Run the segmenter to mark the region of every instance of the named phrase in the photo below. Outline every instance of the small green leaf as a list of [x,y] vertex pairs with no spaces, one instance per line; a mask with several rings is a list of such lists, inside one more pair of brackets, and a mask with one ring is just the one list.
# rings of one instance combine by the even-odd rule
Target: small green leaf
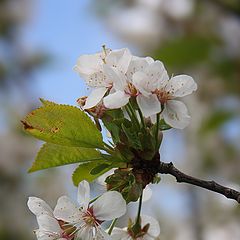
[[36,158],[35,161],[32,166],[29,170],[29,172],[33,172],[36,171],[53,167],[61,166],[80,162],[99,161],[104,160],[100,152],[94,149],[89,148],[71,147],[58,145],[50,143],[45,143],[42,147],[38,153]]
[[120,140],[120,136],[121,124],[126,120],[124,117],[122,110],[118,109],[113,109],[115,110],[110,110],[106,111],[104,115],[101,119],[104,125],[111,134],[113,141],[115,144],[119,143],[121,139]]
[[105,119],[102,119],[104,124],[104,125],[110,133],[114,143],[116,144],[116,143],[120,142],[120,128],[113,122],[115,121],[111,121],[109,122],[105,121]]
[[106,169],[110,167],[110,165],[105,163],[104,163],[102,164],[101,164],[97,166],[91,170],[90,174],[95,175],[100,173]]
[[125,134],[128,139],[129,146],[131,146],[136,149],[142,149],[141,141],[140,140],[138,134],[135,129],[131,127],[130,128],[126,127],[123,123],[122,125],[122,128]]
[[73,182],[76,187],[82,180],[86,180],[90,182],[91,182],[101,175],[103,174],[112,168],[107,168],[97,174],[93,175],[90,172],[99,165],[99,162],[95,162],[89,162],[80,164],[76,169],[73,174],[72,177]]
[[142,186],[139,184],[135,183],[131,185],[130,185],[127,187],[123,189],[122,194],[127,203],[132,202],[134,202],[138,200],[142,193]]
[[123,171],[118,169],[113,172],[115,173],[111,175],[106,178],[105,182],[108,184],[109,190],[113,189],[120,192],[125,200],[127,201],[127,203],[131,202],[136,201],[138,200],[142,192],[142,188],[141,184],[136,183],[136,181],[134,176],[131,171]]
[[164,119],[161,119],[159,123],[159,130],[163,131],[171,129],[172,127],[165,122]]
[[103,145],[102,136],[96,126],[88,116],[84,112],[77,108],[72,106],[65,105],[61,105],[46,101],[42,100],[44,105],[28,114],[22,122],[26,131],[35,137],[44,141],[56,144],[68,146],[73,146],[91,148],[99,148],[103,149]]

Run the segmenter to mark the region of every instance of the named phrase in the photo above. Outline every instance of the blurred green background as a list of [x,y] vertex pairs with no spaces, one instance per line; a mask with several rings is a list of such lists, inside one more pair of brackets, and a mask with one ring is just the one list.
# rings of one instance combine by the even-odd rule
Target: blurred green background
[[[58,196],[65,193],[74,195],[76,190],[71,185],[70,169],[53,169],[28,176],[27,171],[40,144],[23,133],[19,121],[29,111],[38,105],[38,97],[44,97],[57,102],[73,104],[78,97],[87,94],[86,86],[71,69],[79,55],[99,51],[103,43],[112,48],[128,47],[136,55],[151,56],[164,62],[170,75],[185,73],[193,76],[199,85],[197,93],[185,99],[192,118],[191,124],[184,131],[172,130],[165,133],[161,154],[163,161],[173,161],[181,170],[198,177],[215,180],[230,187],[240,190],[240,13],[240,0],[101,0],[82,1],[32,0],[0,0],[0,240],[23,239],[35,239],[31,229],[37,228],[36,221],[26,207],[27,197],[31,195],[39,196],[54,204]],[[234,202],[216,194],[185,185],[177,185],[172,177],[164,176],[159,186],[151,186],[154,192],[152,199],[144,204],[144,211],[159,219],[161,226],[161,240],[240,240],[240,208]],[[133,204],[129,209],[130,216],[136,206]]]

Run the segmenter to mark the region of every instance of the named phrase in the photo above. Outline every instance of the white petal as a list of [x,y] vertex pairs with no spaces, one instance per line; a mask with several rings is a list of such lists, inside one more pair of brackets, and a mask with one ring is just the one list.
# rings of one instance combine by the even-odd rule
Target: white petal
[[53,233],[49,234],[50,233],[42,230],[37,229],[39,230],[35,230],[35,233],[38,240],[56,240],[61,239],[63,238],[59,238],[59,236]]
[[192,93],[192,92],[197,90],[197,85],[192,77],[191,77],[187,75],[177,75],[179,76],[172,77],[169,81],[166,86],[166,91],[170,91],[171,95],[175,97],[183,97]]
[[62,220],[66,222],[73,223],[80,221],[81,221],[81,213],[77,206],[66,196],[63,196],[59,198],[56,206],[54,210],[54,215],[56,219]]
[[82,208],[86,210],[88,207],[90,200],[90,188],[89,183],[85,180],[83,180],[83,181],[79,183],[78,188],[78,194],[77,199],[78,197],[78,202]]
[[98,54],[87,55],[83,55],[78,58],[77,63],[74,68],[74,70],[80,74],[80,75],[84,74],[85,75],[89,75],[99,71],[100,67],[103,63],[102,59],[101,58],[101,53],[96,53]]
[[125,88],[127,84],[125,75],[117,69],[113,67],[107,66],[109,65],[104,65],[103,70],[104,68],[104,74],[106,74],[107,78],[110,79],[113,84],[113,88],[116,90],[119,90],[124,91]]
[[110,94],[103,99],[103,102],[106,108],[113,109],[121,108],[122,107],[126,105],[129,101],[130,96],[126,94],[122,91],[117,91],[114,93]]
[[145,58],[137,57],[134,56],[131,61],[128,68],[126,75],[127,75],[128,79],[131,79],[134,74],[134,73],[139,72],[137,71],[143,72],[146,67],[151,63],[155,61],[152,58],[148,57]]
[[126,228],[123,229],[115,227],[113,230],[111,235],[113,240],[125,240],[132,239],[128,233]]
[[190,122],[190,116],[188,115],[188,111],[184,103],[174,100],[169,100],[165,105],[165,107],[162,113],[162,117],[163,117],[166,123],[175,128],[182,129],[186,127]]
[[80,239],[79,240],[83,239],[86,240],[84,239],[88,240],[87,239],[91,240],[95,239],[93,237],[93,228],[90,226],[85,225],[84,227],[80,228],[78,232],[77,233],[76,239]]
[[100,197],[93,203],[93,212],[97,219],[100,220],[111,220],[119,217],[125,214],[126,210],[126,203],[122,196],[119,192],[113,191],[109,191],[105,193]]
[[152,196],[152,192],[151,188],[147,185],[143,191],[143,196],[142,201],[145,202],[151,199]]
[[118,65],[117,63],[117,67],[121,72],[126,73],[129,66],[130,62],[132,58],[131,51],[130,53],[129,49],[126,48],[126,50],[125,48],[122,56],[119,60]]
[[97,229],[96,238],[96,240],[112,240],[111,236],[102,229],[100,225]]
[[148,235],[154,238],[158,237],[160,234],[160,227],[158,221],[152,217],[144,215],[142,215],[141,218],[142,222],[141,223],[142,227],[146,225],[146,224],[150,224],[150,226],[148,230],[147,235]]
[[161,105],[156,95],[154,94],[153,94],[148,97],[146,97],[142,95],[137,96],[137,101],[138,105],[144,116],[145,118],[150,117],[150,116],[160,112],[161,110]]
[[152,94],[152,92],[156,89],[156,85],[152,84],[152,83],[148,77],[144,72],[140,72],[140,71],[134,74],[132,78],[133,79],[133,83],[134,85],[140,93],[147,97],[148,96]]
[[145,57],[145,58],[148,63],[149,64],[150,64],[154,62],[154,59],[151,57]]
[[153,125],[154,124],[157,122],[157,115],[155,114],[150,116],[150,119]]
[[41,216],[37,217],[38,224],[39,226],[39,230],[47,231],[59,234],[59,236],[62,232],[62,231],[57,220],[55,218],[48,215],[39,215]]
[[53,216],[53,211],[52,209],[46,202],[39,198],[35,197],[29,197],[27,204],[31,212],[37,216],[39,216],[43,214],[51,216]]
[[154,238],[147,234],[145,234],[142,238],[141,240],[157,240],[157,238]]
[[92,91],[88,97],[86,101],[86,103],[83,108],[84,109],[88,109],[93,107],[97,105],[102,99],[108,90],[108,88],[102,87],[101,88],[97,88],[93,90]]
[[93,74],[86,76],[82,75],[82,77],[86,82],[87,85],[91,87],[106,87],[106,88],[110,87],[112,83],[103,72],[103,70],[100,71],[96,72],[93,73]]
[[160,61],[155,61],[155,62],[151,64],[146,68],[144,72],[148,75],[149,81],[152,83],[150,84],[155,84],[156,88],[160,88],[164,86],[169,79],[169,77],[165,68],[162,62]]

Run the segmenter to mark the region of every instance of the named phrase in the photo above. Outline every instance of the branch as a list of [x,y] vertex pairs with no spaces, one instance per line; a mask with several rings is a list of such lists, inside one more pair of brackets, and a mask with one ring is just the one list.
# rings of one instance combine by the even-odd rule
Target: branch
[[222,186],[214,181],[207,181],[203,180],[187,175],[179,170],[174,166],[172,162],[168,163],[160,162],[159,169],[159,173],[164,174],[169,174],[175,177],[177,182],[182,183],[186,183],[200,187],[221,194],[230,199],[236,200],[239,204],[240,202],[240,192],[230,188]]

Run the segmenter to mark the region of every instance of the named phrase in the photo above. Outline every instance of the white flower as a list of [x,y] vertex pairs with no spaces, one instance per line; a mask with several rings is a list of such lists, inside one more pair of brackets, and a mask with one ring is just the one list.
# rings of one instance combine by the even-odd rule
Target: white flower
[[66,233],[64,231],[61,227],[58,221],[53,217],[48,216],[50,215],[42,215],[37,218],[39,229],[35,231],[35,233],[37,237],[37,239],[42,240],[69,240],[73,239],[74,236],[69,235]]
[[53,216],[53,211],[49,205],[44,201],[41,199],[34,197],[30,197],[28,201],[28,206],[31,212],[36,215],[38,224],[39,225],[39,229],[35,230],[35,233],[37,237],[37,239],[42,240],[69,240],[73,239],[74,235],[69,234],[64,230],[62,228],[59,221]]
[[51,207],[43,200],[39,198],[35,197],[29,197],[28,201],[27,203],[28,207],[32,213],[38,217],[42,215],[48,215],[52,217],[53,217],[53,211]]
[[[145,117],[149,117],[154,114],[161,112],[161,105],[165,107],[162,113],[162,116],[166,122],[166,123],[175,128],[183,129],[189,124],[190,118],[185,104],[179,101],[173,100],[173,99],[186,96],[190,94],[197,89],[197,85],[192,77],[185,75],[181,75],[175,76],[169,79],[167,72],[165,69],[163,64],[159,61],[155,61],[155,62],[146,67],[143,71],[136,72],[133,76],[133,83],[140,93],[137,97],[137,101],[139,106]],[[155,113],[151,114],[154,108]]]
[[[137,239],[139,240],[155,240],[159,238],[160,232],[160,228],[159,224],[157,220],[149,216],[144,215],[142,216],[141,217],[141,224],[142,230],[145,225],[149,224],[149,228],[146,233],[143,230],[141,233],[142,236],[138,237]],[[126,228],[120,229],[122,228],[114,228],[112,232],[112,239],[115,240],[129,240],[136,239],[136,238],[133,237],[130,231]]]
[[85,104],[84,109],[88,109],[93,107],[97,105],[102,99],[107,92],[111,88],[113,84],[112,79],[108,77],[105,73],[105,66],[110,66],[119,69],[122,73],[126,73],[129,64],[132,57],[130,52],[127,48],[112,51],[104,48],[102,52],[96,54],[90,55],[84,55],[79,58],[75,67],[74,66],[74,70],[78,72],[81,77],[85,80],[88,86],[94,88],[90,95],[88,97]]
[[79,207],[74,204],[68,197],[64,196],[59,199],[56,207],[54,211],[54,216],[58,219],[67,222],[71,225],[75,227],[76,234],[77,238],[82,239],[91,240],[110,239],[110,236],[101,228],[101,224],[105,221],[108,221],[119,217],[126,213],[126,203],[123,198],[121,194],[115,191],[110,191],[105,193],[101,196],[90,206],[90,191],[89,182],[83,181],[79,184],[78,191],[78,202],[80,205]]
[[[106,191],[107,191],[107,185],[105,181],[107,177],[113,174],[115,169],[117,168],[114,168],[112,169],[98,177],[96,181],[98,185],[100,185],[101,190]],[[152,195],[152,191],[150,187],[149,186],[148,184],[143,191],[143,196],[142,201],[145,202],[151,199]]]
[[151,63],[153,62],[153,59],[149,57],[143,58],[137,57],[133,57],[130,63],[126,72],[126,73],[119,71],[119,69],[111,67],[106,65],[105,68],[106,75],[113,81],[113,86],[112,90],[109,95],[104,98],[103,102],[106,108],[113,109],[121,108],[122,107],[126,105],[129,101],[130,97],[136,97],[139,93],[132,81],[132,77],[135,72],[141,71],[145,68]]

